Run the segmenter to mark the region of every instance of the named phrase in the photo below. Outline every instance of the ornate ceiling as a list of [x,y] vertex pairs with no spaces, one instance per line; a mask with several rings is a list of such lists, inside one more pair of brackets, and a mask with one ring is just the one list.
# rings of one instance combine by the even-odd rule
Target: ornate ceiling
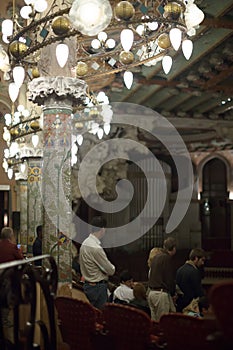
[[[106,79],[102,85],[105,85],[103,89],[109,97],[110,102],[125,102],[139,104],[154,110],[170,120],[179,131],[191,152],[197,152],[233,149],[233,28],[233,0],[196,0],[195,3],[205,12],[205,18],[198,30],[197,35],[194,39],[194,51],[190,60],[186,60],[181,52],[176,53],[170,73],[166,76],[163,72],[160,62],[153,66],[145,66],[134,68],[134,82],[130,91],[124,86],[122,73],[117,73],[113,79]],[[1,76],[0,87],[0,107],[1,119],[5,113],[10,111],[11,105],[8,96],[7,87]],[[150,140],[149,136],[142,133],[139,137],[153,148],[154,140]],[[98,83],[92,84],[93,89],[98,89]]]

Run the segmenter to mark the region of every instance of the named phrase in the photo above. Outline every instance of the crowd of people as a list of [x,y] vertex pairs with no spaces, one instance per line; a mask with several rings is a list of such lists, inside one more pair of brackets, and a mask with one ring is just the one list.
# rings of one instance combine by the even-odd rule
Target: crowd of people
[[[84,240],[79,250],[79,254],[75,258],[75,266],[78,267],[78,272],[83,282],[83,290],[90,303],[96,308],[101,309],[106,302],[120,303],[135,307],[140,309],[147,313],[153,320],[158,321],[162,314],[172,312],[181,312],[198,317],[202,317],[207,312],[209,307],[207,298],[202,287],[202,269],[204,265],[206,256],[205,251],[200,248],[195,248],[191,250],[188,260],[175,271],[174,266],[173,257],[176,253],[176,242],[174,238],[169,237],[164,240],[163,247],[155,247],[150,251],[148,259],[148,281],[141,282],[133,280],[132,274],[127,270],[121,271],[118,285],[113,285],[109,289],[109,277],[116,275],[116,269],[107,256],[101,245],[101,239],[105,236],[106,220],[101,216],[97,216],[92,219],[91,224],[92,230],[88,237]],[[17,246],[13,231],[10,227],[6,227],[1,230],[0,249],[0,263],[24,258],[21,250]],[[38,226],[36,231],[37,236],[33,246],[33,256],[42,255],[42,226]],[[41,265],[41,261],[39,260],[34,263]]]
[[152,320],[159,321],[162,314],[172,312],[183,312],[195,316],[203,317],[209,306],[207,307],[208,301],[202,286],[202,270],[206,257],[205,251],[200,248],[195,248],[191,250],[187,261],[175,271],[174,266],[173,257],[176,253],[176,242],[173,237],[169,237],[164,240],[163,247],[155,247],[150,251],[148,259],[148,279],[147,283],[135,282],[129,270],[125,270],[120,273],[119,285],[109,291],[108,286],[108,281],[116,272],[115,266],[109,260],[104,250],[101,246],[101,240],[105,233],[106,222],[102,217],[98,216],[93,218],[91,223],[92,227],[92,231],[86,240],[82,243],[79,254],[80,269],[83,281],[84,291],[91,304],[97,308],[101,309],[106,302],[120,303],[136,307],[143,310],[151,316]]

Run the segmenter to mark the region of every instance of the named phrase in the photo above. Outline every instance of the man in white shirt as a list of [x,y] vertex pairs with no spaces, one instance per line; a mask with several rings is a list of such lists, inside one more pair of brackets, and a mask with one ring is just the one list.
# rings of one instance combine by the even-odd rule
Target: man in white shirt
[[81,246],[80,251],[79,260],[80,258],[80,267],[82,276],[84,279],[84,291],[87,297],[91,304],[97,308],[101,309],[103,305],[107,302],[108,298],[107,288],[108,276],[112,276],[115,272],[115,267],[108,259],[105,252],[101,246],[101,242],[100,241],[103,237],[105,233],[106,221],[103,217],[97,216],[92,219],[91,223],[92,227],[92,231],[88,237],[84,241]]
[[113,302],[118,303],[128,303],[132,300],[134,299],[133,288],[132,290],[133,284],[133,279],[130,273],[126,270],[122,272],[120,276],[120,286],[117,287],[114,292],[113,297]]

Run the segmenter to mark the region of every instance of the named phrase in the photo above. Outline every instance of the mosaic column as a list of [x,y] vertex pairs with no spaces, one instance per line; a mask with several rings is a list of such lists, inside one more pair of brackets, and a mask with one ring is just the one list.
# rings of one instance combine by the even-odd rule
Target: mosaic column
[[59,279],[59,283],[72,282],[72,259],[71,248],[72,242],[70,238],[72,234],[71,184],[71,158],[72,136],[72,117],[73,105],[83,104],[83,101],[86,95],[86,85],[84,81],[75,78],[65,77],[43,77],[32,80],[29,85],[30,100],[43,106],[43,156],[42,179],[42,198],[44,210],[43,217],[43,252],[48,253],[54,256],[58,265]]
[[28,253],[32,255],[32,245],[34,240],[36,236],[36,227],[42,224],[42,209],[41,186],[41,172],[42,158],[28,158],[28,190],[27,211],[28,213],[27,217],[28,237],[27,243],[28,249]]
[[24,252],[27,252],[27,191],[28,187],[27,178],[25,179],[18,179],[17,182],[19,190],[20,219],[20,226],[19,243],[22,245]]

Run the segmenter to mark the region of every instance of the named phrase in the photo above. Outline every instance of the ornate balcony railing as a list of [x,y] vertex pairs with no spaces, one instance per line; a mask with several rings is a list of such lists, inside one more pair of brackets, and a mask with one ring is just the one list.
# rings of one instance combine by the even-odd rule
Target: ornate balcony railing
[[[56,294],[58,278],[57,273],[57,268],[55,260],[49,255],[42,255],[37,257],[0,264],[0,350],[16,350],[20,349],[24,350],[40,349],[40,345],[35,343],[35,332],[40,329],[40,336],[42,339],[44,350],[57,350],[57,343],[56,329],[54,315],[54,298]],[[41,294],[43,298],[43,305],[45,305],[46,313],[48,316],[45,323],[43,312],[41,315],[39,308],[41,307]],[[34,267],[34,261],[43,259],[43,268]],[[26,321],[25,312],[28,318]],[[21,322],[23,317],[25,322]]]

